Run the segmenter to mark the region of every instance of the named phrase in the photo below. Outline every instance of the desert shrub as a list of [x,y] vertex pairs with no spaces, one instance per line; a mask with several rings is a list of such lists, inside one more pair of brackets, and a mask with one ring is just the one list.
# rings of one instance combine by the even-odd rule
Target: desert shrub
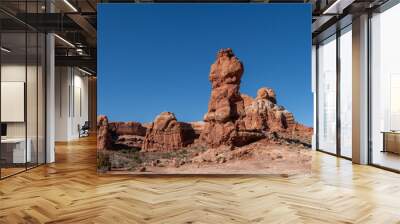
[[97,167],[98,171],[105,172],[105,171],[109,171],[111,168],[110,154],[108,152],[102,151],[97,153]]
[[142,163],[143,162],[139,154],[137,153],[136,152],[133,156],[133,160],[137,163]]
[[133,153],[139,151],[137,148],[124,148],[119,152],[126,154]]

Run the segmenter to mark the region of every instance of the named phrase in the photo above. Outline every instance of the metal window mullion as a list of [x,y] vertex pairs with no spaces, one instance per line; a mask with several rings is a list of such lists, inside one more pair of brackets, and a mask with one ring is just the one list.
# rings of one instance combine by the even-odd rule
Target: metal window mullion
[[315,137],[316,145],[316,150],[320,149],[319,148],[319,44],[317,44],[316,47],[316,68],[316,80],[315,78],[316,83],[314,84],[316,84],[315,89],[316,87],[316,117],[315,125],[316,131],[316,139]]
[[[24,96],[25,94],[24,107],[25,107],[24,110],[25,130],[25,170],[27,170],[27,150],[28,146],[27,137],[28,128],[27,127],[28,123],[27,114],[27,88],[28,74],[27,76],[28,70],[28,27],[26,23],[25,30],[25,86],[24,90],[25,90]],[[27,21],[27,7],[28,1],[26,0],[25,3],[25,21]]]
[[336,154],[341,157],[341,110],[340,106],[341,100],[341,91],[340,87],[341,81],[341,65],[340,60],[341,62],[340,55],[340,41],[341,31],[338,29],[336,33]]
[[71,67],[67,67],[68,74],[69,80],[67,80],[68,82],[68,118],[72,117],[71,116],[71,70],[69,68]]
[[[48,163],[47,162],[47,144],[48,146],[47,139],[47,124],[48,126],[47,117],[47,85],[48,74],[47,61],[48,60],[47,55],[48,34],[47,31],[44,35],[44,137],[43,135],[44,141],[44,164]],[[47,12],[47,5],[46,7],[46,14]]]
[[[36,60],[37,58],[36,65],[36,166],[40,165],[39,164],[39,68],[39,34],[40,33],[36,32]],[[39,13],[39,1],[37,0],[36,3],[36,12]]]
[[74,119],[75,117],[75,71],[74,67],[70,67],[72,68],[72,86],[71,90],[72,96],[72,113]]
[[[1,71],[2,63],[2,55],[0,52],[0,125],[2,124],[1,119],[1,109],[2,111],[1,104],[1,85],[2,75]],[[2,154],[1,156],[2,148],[0,143],[0,179],[2,179],[2,175],[1,170],[2,172],[2,166],[1,162]],[[1,24],[3,23],[0,23],[0,48],[2,45],[2,39]],[[1,133],[0,134],[1,137]],[[0,131],[1,132],[1,129]]]
[[372,65],[371,61],[372,53],[372,31],[371,27],[372,13],[370,10],[368,13],[367,28],[368,26],[367,35],[367,44],[368,48],[367,59],[367,67],[368,65],[367,74],[367,84],[368,82],[367,99],[368,104],[367,107],[367,120],[368,118],[367,130],[368,151],[367,162],[369,164],[373,164],[372,132],[372,96],[371,98],[372,90],[372,82],[371,84],[372,78]]
[[[47,44],[49,43],[48,38],[49,33],[45,31],[44,36],[44,91],[44,137],[43,135],[44,141],[44,164],[48,163],[47,162],[47,148],[48,144],[47,139],[47,130],[48,126],[47,115],[47,109],[48,103],[47,104],[48,95],[47,97],[48,89],[47,91],[48,83],[47,84],[48,76],[48,67],[47,69],[48,63],[47,53],[48,48]],[[45,2],[45,13],[48,13],[49,4],[47,0]]]

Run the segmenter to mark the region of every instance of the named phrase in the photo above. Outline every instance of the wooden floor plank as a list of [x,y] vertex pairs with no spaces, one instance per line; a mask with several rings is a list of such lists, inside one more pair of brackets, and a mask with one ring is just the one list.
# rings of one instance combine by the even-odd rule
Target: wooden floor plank
[[400,175],[368,166],[355,165],[348,161],[318,152],[314,153],[312,174],[285,177],[279,176],[175,176],[99,176],[96,171],[96,138],[91,137],[68,143],[56,144],[56,163],[40,167],[0,181],[0,223],[173,223],[386,223],[400,223]]

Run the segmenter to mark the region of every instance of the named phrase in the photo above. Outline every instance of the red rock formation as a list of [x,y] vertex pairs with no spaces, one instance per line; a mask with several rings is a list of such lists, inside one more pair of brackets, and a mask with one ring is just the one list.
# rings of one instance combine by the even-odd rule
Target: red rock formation
[[194,131],[190,124],[182,122],[178,122],[174,114],[170,112],[164,112],[157,116],[151,126],[147,131],[143,144],[143,151],[167,151],[172,150],[179,149],[186,146],[190,144],[194,141],[195,135]]
[[254,103],[254,99],[251,97],[245,94],[241,94],[241,96],[244,102],[244,106],[245,108],[249,106]]
[[177,149],[188,146],[197,138],[195,144],[202,144],[212,148],[223,145],[232,146],[242,146],[275,133],[283,133],[284,138],[292,136],[303,137],[298,130],[309,132],[307,128],[298,124],[295,120],[292,113],[288,112],[284,107],[277,105],[276,94],[273,89],[264,87],[259,89],[255,99],[247,95],[240,93],[240,85],[244,70],[243,65],[230,48],[220,50],[217,54],[216,61],[211,65],[209,77],[212,88],[207,112],[204,116],[204,122],[194,122],[190,123],[178,122],[174,114],[169,112],[164,112],[157,116],[154,122],[147,124],[142,124],[135,122],[116,122],[108,124],[106,117],[101,118],[108,125],[101,128],[99,138],[99,147],[110,147],[109,139],[111,134],[113,146],[141,148],[145,151],[164,151]]
[[251,130],[270,131],[274,131],[281,132],[294,127],[297,123],[294,118],[293,114],[288,111],[283,107],[276,104],[277,103],[275,92],[269,88],[263,87],[258,90],[256,99],[250,105],[246,106],[245,111],[246,116],[243,119],[246,129]]
[[200,137],[201,141],[205,142],[210,147],[217,147],[221,145],[242,145],[260,137],[259,133],[252,133],[246,131],[240,119],[245,115],[244,101],[239,91],[241,79],[244,69],[242,64],[234,54],[232,50],[228,48],[229,49],[223,49],[218,52],[215,63],[211,66],[209,78],[212,85],[212,89],[207,112],[204,117],[205,124],[204,129]]
[[289,127],[289,125],[292,125],[294,121],[293,115],[280,106],[276,105],[276,101],[277,102],[275,93],[272,89],[263,87],[258,90],[256,99],[249,105],[245,109],[245,113],[246,115],[243,119],[245,125],[245,129],[249,130],[268,131],[281,131]]
[[119,136],[122,135],[128,135],[145,136],[146,134],[146,128],[142,126],[142,124],[138,122],[110,122],[109,126],[112,132]]
[[97,119],[97,149],[100,150],[108,149],[111,147],[112,143],[111,134],[109,130],[109,124],[107,116],[101,115],[99,115]]
[[277,103],[275,91],[274,90],[270,88],[262,87],[257,91],[257,95],[256,99],[264,99],[269,101],[275,104]]
[[114,143],[114,147],[117,148],[134,148],[141,149],[143,144],[144,138],[143,136],[135,135],[119,135],[115,141]]
[[221,145],[229,145],[240,146],[248,144],[265,136],[267,132],[285,132],[292,129],[297,124],[292,114],[277,104],[276,94],[273,89],[264,87],[259,89],[255,99],[239,92],[240,84],[244,69],[242,64],[236,57],[231,49],[224,49],[219,51],[215,62],[211,67],[209,78],[212,85],[212,90],[207,112],[204,117],[205,125],[202,133],[200,139],[210,147],[217,147]]
[[112,144],[110,145],[110,149],[133,148],[142,148],[143,141],[146,134],[146,128],[141,125],[140,123],[136,122],[109,122],[108,129],[112,139]]
[[221,50],[218,52],[216,62],[211,67],[209,78],[212,85],[211,97],[208,106],[208,111],[203,118],[207,122],[215,122],[224,123],[237,118],[244,112],[244,105],[242,97],[240,95],[239,91],[241,79],[244,70],[242,64],[233,53],[230,48]]
[[189,122],[189,123],[191,127],[194,131],[197,136],[199,136],[202,132],[204,129],[204,125],[206,124],[202,121],[197,121],[193,122]]

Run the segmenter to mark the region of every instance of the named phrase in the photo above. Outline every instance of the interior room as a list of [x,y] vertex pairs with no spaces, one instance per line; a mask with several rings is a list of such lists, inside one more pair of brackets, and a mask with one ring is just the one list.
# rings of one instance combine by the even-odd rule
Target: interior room
[[[400,56],[400,2],[396,0],[280,0],[206,1],[122,0],[0,0],[0,223],[386,223],[400,224]],[[307,10],[307,32],[303,40],[299,34],[306,30],[292,24],[295,10],[305,6]],[[124,120],[116,115],[98,116],[114,104],[123,103],[121,113],[132,117]],[[289,168],[302,163],[307,165],[299,172],[289,172],[276,166]],[[309,112],[307,125],[302,126],[301,109]],[[122,71],[117,65],[124,63],[133,70]],[[262,10],[278,6],[289,7],[267,12]],[[219,11],[218,7],[231,7],[238,11]],[[256,8],[255,13],[242,14],[250,7]],[[112,13],[103,11],[104,7],[119,9]],[[230,172],[213,172],[226,166]],[[264,19],[276,13],[278,19]],[[115,85],[108,92],[103,87],[108,85]],[[134,95],[113,95],[125,91]],[[173,109],[163,102],[175,102]],[[300,39],[308,42],[294,47]],[[301,67],[305,73],[305,77],[300,76]],[[128,8],[138,11],[126,13]],[[266,69],[255,69],[254,64]],[[266,155],[271,160],[262,160]],[[303,99],[304,94],[310,102]]]
[[55,68],[55,73],[57,74],[55,82],[56,84],[55,90],[56,108],[55,110],[56,114],[56,126],[55,141],[59,142],[76,140],[82,137],[87,137],[88,133],[82,133],[82,126],[89,125],[88,108],[89,87],[88,85],[89,79],[93,79],[89,75],[85,73],[87,71],[74,67],[60,67]]
[[[14,31],[6,32],[2,32],[1,37],[1,126],[1,178],[3,178],[35,167],[45,162],[45,118],[45,102],[45,76],[43,67],[45,66],[45,35],[33,29],[30,29],[20,25]],[[4,19],[7,15],[2,14]]]
[[[1,27],[1,55],[0,59],[1,65],[1,134],[2,138],[0,168],[0,178],[3,179],[54,160],[54,150],[47,150],[54,147],[54,142],[64,141],[70,141],[85,137],[95,130],[96,111],[95,94],[95,73],[91,68],[94,64],[76,60],[72,61],[67,56],[72,57],[76,56],[88,58],[89,47],[83,43],[78,33],[68,33],[76,38],[76,44],[72,44],[63,37],[56,34],[52,39],[53,43],[50,48],[46,29],[55,29],[31,24],[42,22],[42,18],[28,19],[27,15],[43,15],[50,10],[57,11],[68,9],[68,5],[57,3],[49,3],[46,9],[46,1],[2,1],[0,16],[2,20]],[[50,71],[56,73],[53,86],[48,83]],[[47,90],[50,86],[54,94],[50,97]],[[49,113],[47,105],[54,105],[54,109]],[[57,55],[57,61],[48,59],[52,56]],[[54,125],[54,129],[48,130],[50,122]],[[89,112],[91,115],[92,122],[89,121]],[[89,96],[92,100],[89,108]],[[54,115],[54,120],[48,119]],[[30,23],[25,23],[27,19]]]

